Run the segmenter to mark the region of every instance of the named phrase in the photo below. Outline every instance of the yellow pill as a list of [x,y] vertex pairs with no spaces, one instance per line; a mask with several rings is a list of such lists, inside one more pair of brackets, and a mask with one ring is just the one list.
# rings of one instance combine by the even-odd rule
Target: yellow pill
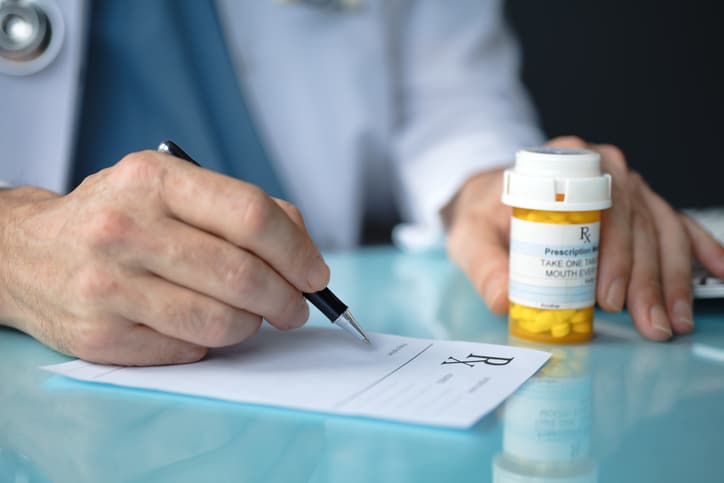
[[578,323],[587,322],[589,321],[590,317],[590,316],[587,309],[583,309],[585,310],[579,310],[576,314],[571,317],[570,322],[574,324]]
[[523,314],[523,312],[519,307],[518,309],[510,311],[510,317],[511,319],[516,321],[525,320],[525,317],[521,314]]
[[572,329],[574,333],[583,334],[587,334],[591,332],[592,328],[591,324],[589,323],[584,322],[582,323],[576,323],[572,324]]
[[570,324],[566,323],[561,323],[555,325],[551,327],[551,333],[553,337],[564,337],[569,334],[571,329]]
[[547,331],[548,329],[532,320],[521,320],[518,325],[526,331],[533,333],[539,333]]
[[528,320],[535,320],[539,313],[541,313],[541,310],[536,309],[532,308],[524,307],[522,313],[522,317]]
[[556,321],[554,312],[549,310],[542,310],[535,316],[534,323],[542,328],[540,330],[549,330],[553,325]]
[[530,320],[534,319],[539,311],[538,310],[521,305],[516,304],[512,304],[510,311],[511,317],[518,320]]
[[560,323],[569,322],[570,318],[576,313],[576,310],[570,309],[572,310],[559,310],[555,312],[555,317],[557,322]]

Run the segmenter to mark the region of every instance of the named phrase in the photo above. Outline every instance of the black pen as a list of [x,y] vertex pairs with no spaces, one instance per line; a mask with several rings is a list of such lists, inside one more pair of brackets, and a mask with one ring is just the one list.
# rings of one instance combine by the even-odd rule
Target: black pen
[[[332,323],[345,330],[363,342],[370,344],[370,342],[364,331],[347,306],[327,287],[322,290],[314,293],[303,293],[304,297],[322,312]],[[199,166],[201,165],[195,161],[184,151],[172,141],[166,140],[159,144],[157,151],[162,153],[171,155]]]

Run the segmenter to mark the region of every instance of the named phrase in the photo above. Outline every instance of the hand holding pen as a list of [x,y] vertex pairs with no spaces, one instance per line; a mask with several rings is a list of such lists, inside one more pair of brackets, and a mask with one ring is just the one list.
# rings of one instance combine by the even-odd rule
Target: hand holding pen
[[[356,338],[368,344],[370,342],[364,331],[355,318],[347,306],[329,289],[325,287],[324,289],[312,293],[304,291],[303,296],[322,312],[331,322],[349,333]],[[201,166],[176,144],[168,140],[160,143],[157,151],[177,157],[200,167]],[[303,222],[299,213],[295,210],[292,214],[295,221],[303,228]],[[276,202],[283,206],[293,207],[282,200],[275,199]]]
[[[33,188],[21,189],[4,208],[17,214],[2,217],[4,231],[13,233],[13,244],[5,244],[0,273],[4,288],[0,293],[0,319],[59,351],[92,362],[123,365],[155,365],[193,362],[203,358],[209,348],[236,344],[254,335],[264,319],[282,331],[304,325],[310,310],[302,294],[323,291],[329,282],[329,269],[306,232],[296,207],[270,197],[259,188],[154,151],[132,153],[113,166],[90,176],[67,196]],[[343,307],[330,305],[330,315]]]

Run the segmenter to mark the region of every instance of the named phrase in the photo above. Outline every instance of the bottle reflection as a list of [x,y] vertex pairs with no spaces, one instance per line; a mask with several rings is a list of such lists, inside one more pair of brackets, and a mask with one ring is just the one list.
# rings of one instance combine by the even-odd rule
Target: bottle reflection
[[543,346],[539,344],[530,344],[511,338],[510,343],[552,352],[553,356],[540,372],[510,397],[503,407],[503,449],[493,460],[493,481],[497,483],[512,482],[574,482],[597,482],[597,468],[591,454],[592,426],[592,380],[588,365],[588,347]]
[[24,455],[0,447],[0,482],[17,483],[50,483],[48,479],[36,465],[35,465]]

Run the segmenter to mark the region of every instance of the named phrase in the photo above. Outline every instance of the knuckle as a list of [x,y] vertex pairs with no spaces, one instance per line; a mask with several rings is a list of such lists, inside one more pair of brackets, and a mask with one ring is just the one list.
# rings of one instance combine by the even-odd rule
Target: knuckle
[[662,291],[662,282],[658,273],[653,270],[647,269],[641,269],[639,274],[632,279],[632,292],[639,294],[638,297],[649,304],[653,304],[661,299]]
[[601,241],[599,247],[599,266],[598,268],[599,274],[604,273],[609,274],[613,276],[617,275],[619,276],[627,273],[630,268],[633,241],[629,238],[614,238],[610,236],[604,237],[602,233]]
[[93,248],[101,248],[111,245],[115,245],[127,239],[134,227],[134,221],[132,217],[125,213],[114,208],[102,208],[94,213],[90,218],[85,225],[85,237],[89,244]]
[[191,261],[195,261],[201,257],[199,250],[195,250],[194,246],[183,240],[175,239],[160,240],[149,237],[144,240],[145,246],[149,248],[151,252],[167,261],[169,266],[181,266]]
[[650,217],[637,212],[633,214],[632,221],[632,226],[634,233],[641,233],[646,235],[651,236],[655,233],[655,225],[653,221]]
[[242,208],[242,223],[245,228],[252,236],[264,233],[268,226],[272,215],[272,209],[271,202],[267,195],[260,189],[256,188],[252,188],[247,194],[244,205]]
[[148,151],[141,151],[128,154],[121,159],[113,168],[113,176],[115,181],[123,185],[128,185],[136,187],[140,184],[153,184],[162,178],[164,171],[161,161],[152,153]]
[[[605,259],[605,265],[618,267],[621,266],[629,267],[633,246],[633,239],[631,235],[630,224],[627,216],[625,223],[625,229],[619,228],[623,225],[616,225],[605,220],[607,222],[602,224],[599,249],[601,259]],[[600,263],[602,267],[604,264]]]
[[669,257],[663,266],[662,273],[663,282],[666,293],[681,292],[690,293],[692,288],[691,280],[692,274],[692,266],[690,260],[689,251],[683,250],[684,256],[676,257]]
[[115,296],[121,290],[121,283],[109,272],[97,267],[91,266],[80,271],[76,278],[77,290],[82,301],[103,300],[107,300]]
[[[228,344],[229,336],[232,325],[232,317],[230,308],[226,308],[210,307],[206,306],[202,307],[195,306],[193,307],[188,307],[180,317],[172,316],[173,318],[168,320],[181,320],[184,327],[183,332],[188,335],[184,338],[192,342],[208,347],[221,347]],[[175,308],[169,306],[169,312],[173,313],[177,312]]]
[[665,292],[668,298],[672,298],[682,297],[689,298],[692,292],[691,283],[691,272],[683,269],[674,270],[667,274],[666,280],[664,282]]
[[253,336],[259,331],[263,321],[262,315],[251,314],[228,307],[223,307],[210,316],[208,323],[209,328],[204,337],[207,347],[221,347],[236,344]]
[[243,257],[236,263],[226,265],[222,270],[221,278],[226,287],[230,287],[233,292],[243,300],[254,297],[263,284],[263,273],[261,265],[257,258],[251,255],[248,255]]
[[180,332],[189,336],[183,339],[195,342],[201,342],[200,337],[206,330],[208,312],[201,307],[188,303],[180,306],[172,303],[167,303],[162,310],[162,320],[168,323],[178,321],[180,328]]
[[212,311],[208,314],[203,335],[203,339],[206,345],[210,347],[223,347],[238,342],[237,338],[235,337],[236,331],[235,329],[233,309],[227,308],[220,308]]

